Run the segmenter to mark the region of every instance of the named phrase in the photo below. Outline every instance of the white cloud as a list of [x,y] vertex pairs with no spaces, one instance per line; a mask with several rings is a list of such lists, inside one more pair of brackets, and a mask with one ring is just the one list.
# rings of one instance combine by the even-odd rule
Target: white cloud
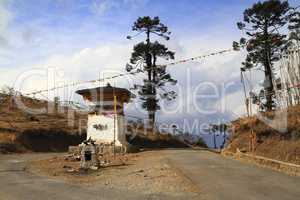
[[6,6],[8,1],[4,0],[0,2],[0,32],[4,32],[5,31],[9,21],[10,21],[11,17],[12,17],[10,12],[7,10]]
[[8,43],[8,34],[7,27],[12,18],[12,13],[8,10],[6,6],[8,2],[8,0],[4,0],[0,2],[0,51],[3,48],[7,47]]
[[99,73],[104,70],[120,70],[124,71],[126,62],[129,60],[130,52],[130,46],[123,44],[105,44],[92,48],[85,48],[81,50],[70,55],[55,55],[46,60],[43,65],[48,66],[55,66],[63,70],[67,76],[82,80],[90,78],[96,78]]
[[118,9],[122,7],[123,6],[130,8],[137,8],[142,5],[143,5],[149,1],[147,0],[93,0],[91,5],[90,6],[90,11],[97,15],[102,15],[109,11],[114,9]]
[[[9,70],[8,75],[1,80],[0,84],[4,85],[5,84],[13,85],[21,81],[22,85],[18,84],[17,88],[21,88],[23,93],[33,92],[39,90],[45,89],[64,84],[71,84],[78,81],[94,80],[100,78],[101,73],[105,73],[105,77],[124,72],[126,62],[128,62],[130,54],[130,46],[126,44],[108,44],[108,43],[100,46],[85,48],[73,53],[64,55],[62,54],[53,55],[41,62],[36,62],[38,63],[19,66],[18,68]],[[69,91],[59,90],[59,94],[69,97],[72,96],[76,88],[69,87]],[[99,86],[99,82],[95,85],[84,85],[78,87],[94,87]],[[125,84],[124,80],[120,80],[119,84]],[[51,94],[48,98],[52,98],[55,94]],[[52,72],[54,72],[55,80],[52,77]],[[21,79],[27,78],[24,82]],[[3,69],[3,75],[6,69]],[[25,78],[23,74],[27,74]],[[69,94],[62,94],[66,92]]]
[[115,1],[103,0],[94,0],[92,3],[90,8],[92,12],[98,15],[102,15],[108,10],[115,6],[116,6]]

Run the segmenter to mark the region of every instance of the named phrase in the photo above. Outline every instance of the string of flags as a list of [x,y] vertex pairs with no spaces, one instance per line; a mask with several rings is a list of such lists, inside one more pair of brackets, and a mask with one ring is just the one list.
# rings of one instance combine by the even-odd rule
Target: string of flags
[[[102,82],[113,79],[125,76],[138,74],[143,72],[145,71],[138,68],[134,71],[125,73],[121,73],[117,75],[112,76],[98,79],[85,81],[80,81],[69,84],[65,84],[60,86],[54,87],[48,89],[40,90],[33,92],[25,94],[26,95],[34,95],[39,94],[45,92],[53,91],[55,90],[64,88],[69,87],[73,87],[79,85],[91,83],[95,83]],[[230,52],[235,51],[232,47],[231,49],[228,49],[215,52],[204,55],[202,55],[190,58],[177,61],[168,63],[162,66],[171,66],[188,62],[202,59],[213,56],[219,55]]]
[[124,76],[130,75],[134,75],[142,72],[142,70],[138,69],[135,71],[126,73],[122,73],[117,75],[112,76],[98,79],[85,81],[80,81],[69,84],[65,84],[60,86],[50,88],[50,89],[39,90],[37,91],[25,94],[26,95],[34,95],[39,94],[44,92],[53,91],[59,89],[65,88],[67,87],[71,87],[84,84],[92,83],[103,82],[108,80],[113,79]]
[[202,59],[213,56],[222,54],[230,52],[235,51],[235,50],[231,48],[232,49],[223,50],[208,54],[194,57],[190,58],[177,61],[166,64],[166,66],[175,65],[183,63],[192,61]]

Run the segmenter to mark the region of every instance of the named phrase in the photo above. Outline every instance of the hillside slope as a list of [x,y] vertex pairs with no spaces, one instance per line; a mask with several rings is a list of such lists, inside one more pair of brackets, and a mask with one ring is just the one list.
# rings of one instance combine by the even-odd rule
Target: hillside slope
[[[256,117],[246,118],[241,118],[237,120],[232,122],[231,132],[231,136],[226,148],[229,152],[236,152],[237,148],[243,151],[249,152],[249,144],[251,132],[251,127],[256,135],[255,144],[254,154],[270,158],[293,163],[300,164],[300,106],[290,107],[287,111],[287,132],[280,132],[270,127],[264,123]],[[274,117],[274,114],[270,113],[265,114],[270,118]]]
[[[86,137],[87,113],[81,113],[68,107],[59,107],[57,113],[54,113],[52,108],[54,103],[25,97],[22,97],[22,102],[31,109],[46,109],[46,112],[39,114],[30,114],[16,107],[10,109],[11,97],[4,94],[0,94],[0,153],[17,152],[26,152],[30,151],[39,152],[49,152],[66,151],[69,146],[74,146],[80,144]],[[146,130],[143,126],[143,124],[133,124],[129,123],[127,129],[127,139],[130,144],[139,148],[184,148],[190,146],[183,140],[166,133],[152,133]]]
[[[11,107],[11,97],[8,95],[0,94],[0,152],[4,153],[7,152],[42,151],[66,151],[69,145],[75,145],[80,143],[86,137],[85,134],[86,114],[79,113],[66,107],[59,107],[59,113],[49,113],[49,102],[25,97],[21,97],[25,106],[32,109],[45,109],[46,111],[40,114],[30,114],[16,107]],[[79,126],[82,125],[81,129],[83,133],[79,133]]]

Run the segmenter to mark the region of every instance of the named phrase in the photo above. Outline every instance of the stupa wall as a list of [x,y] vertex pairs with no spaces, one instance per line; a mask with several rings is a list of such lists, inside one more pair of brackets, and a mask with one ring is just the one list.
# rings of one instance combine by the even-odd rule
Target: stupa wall
[[92,140],[97,141],[95,142],[99,144],[102,143],[109,143],[109,144],[114,142],[114,135],[115,134],[116,145],[117,146],[122,146],[122,144],[125,144],[124,125],[124,116],[120,115],[117,115],[116,120],[116,122],[115,133],[114,133],[114,118],[114,114],[101,115],[93,114],[89,114],[88,119],[87,139],[91,138]]

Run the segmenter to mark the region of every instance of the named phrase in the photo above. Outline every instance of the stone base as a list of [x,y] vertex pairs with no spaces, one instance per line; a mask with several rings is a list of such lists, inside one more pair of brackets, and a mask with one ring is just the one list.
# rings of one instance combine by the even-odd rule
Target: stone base
[[79,156],[82,149],[82,146],[78,146],[80,145],[76,146],[69,146],[68,151],[68,153],[74,155],[75,156]]
[[[114,149],[113,145],[103,144],[95,144],[97,153],[100,155],[103,154],[112,154],[114,153]],[[76,156],[80,156],[83,146],[81,145],[77,145],[79,146],[69,146],[68,153],[73,155]],[[130,153],[135,152],[134,148],[130,147],[120,146],[116,146],[115,148],[115,152],[119,154],[122,153]]]

